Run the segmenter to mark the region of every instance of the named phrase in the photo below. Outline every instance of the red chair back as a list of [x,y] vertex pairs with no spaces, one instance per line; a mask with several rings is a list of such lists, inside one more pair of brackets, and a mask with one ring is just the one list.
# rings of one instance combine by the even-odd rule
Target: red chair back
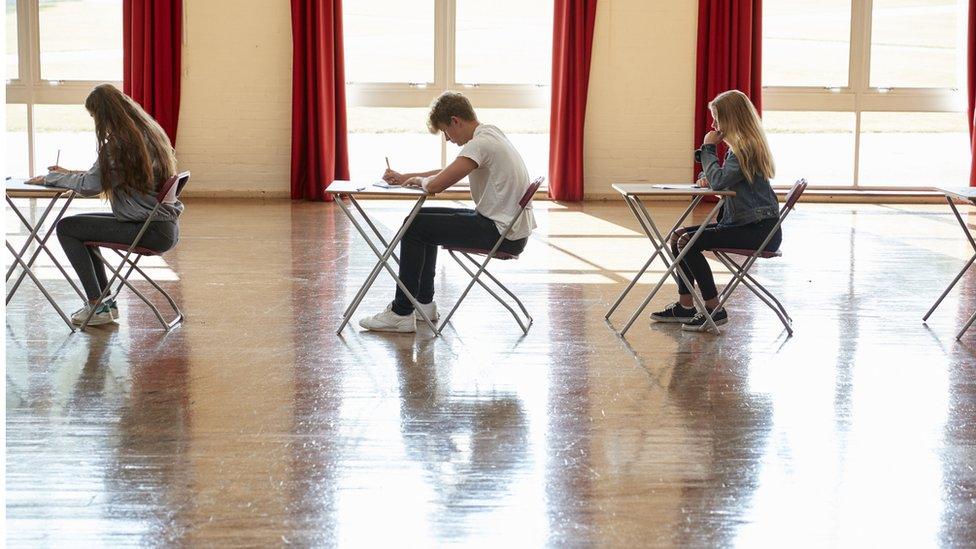
[[166,180],[157,193],[156,197],[158,202],[163,203],[174,203],[183,190],[190,177],[190,172],[184,172],[173,176]]
[[539,188],[544,180],[544,177],[539,177],[532,182],[526,190],[519,202],[519,206],[522,208],[525,208]]
[[795,182],[795,183],[787,195],[783,206],[784,210],[789,210],[793,209],[795,205],[800,198],[807,187],[807,183],[805,179],[801,179]]

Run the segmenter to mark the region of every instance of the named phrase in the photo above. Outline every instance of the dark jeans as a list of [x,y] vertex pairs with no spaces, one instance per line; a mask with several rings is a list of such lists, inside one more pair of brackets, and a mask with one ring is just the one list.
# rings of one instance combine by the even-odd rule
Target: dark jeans
[[[421,209],[400,243],[399,263],[399,277],[410,292],[421,303],[430,303],[434,295],[434,283],[438,245],[490,250],[500,237],[495,222],[470,209],[430,207]],[[403,315],[411,314],[414,308],[404,292],[398,286],[392,308],[396,314]],[[522,253],[528,238],[516,240],[505,240],[498,250],[513,254]]]
[[[714,299],[718,295],[711,270],[702,251],[714,248],[733,248],[754,250],[759,247],[776,224],[777,219],[767,219],[754,223],[741,226],[731,226],[716,224],[707,225],[700,236],[690,248],[681,263],[681,268],[692,284],[698,283],[704,300]],[[692,226],[680,230],[675,241],[670,244],[675,257],[682,250],[681,237],[689,241],[699,226]],[[764,249],[768,251],[777,251],[782,241],[782,229],[777,229],[776,233]],[[691,291],[679,276],[678,289],[680,295],[689,295]]]
[[[87,241],[95,241],[131,244],[142,227],[143,222],[121,222],[111,213],[88,213],[64,218],[57,224],[57,236],[69,261],[77,273],[87,295],[90,300],[97,299],[108,283],[104,267],[92,249],[86,247],[83,243]],[[175,245],[179,237],[179,227],[176,221],[153,221],[143,235],[138,245],[159,252],[167,251]]]

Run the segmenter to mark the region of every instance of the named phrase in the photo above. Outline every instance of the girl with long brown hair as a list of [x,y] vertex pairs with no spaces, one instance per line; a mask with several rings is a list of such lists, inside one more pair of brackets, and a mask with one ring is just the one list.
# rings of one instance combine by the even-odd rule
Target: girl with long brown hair
[[[31,178],[28,182],[70,189],[84,196],[102,195],[111,205],[111,213],[87,213],[64,218],[57,224],[57,235],[66,255],[80,278],[88,299],[87,304],[72,315],[72,321],[81,325],[107,284],[104,267],[93,251],[83,244],[87,241],[96,241],[131,244],[141,227],[157,204],[156,193],[161,184],[177,172],[176,156],[169,139],[158,123],[130,98],[109,83],[96,86],[86,99],[85,107],[94,119],[96,139],[97,159],[88,171],[67,170],[59,166],[50,166],[48,175]],[[178,202],[160,204],[155,217],[137,245],[161,253],[172,248],[179,239],[178,219],[183,210],[183,203]],[[93,325],[109,323],[118,318],[118,307],[110,300],[100,305],[88,323]]]
[[[698,230],[699,226],[687,227],[676,232],[670,246],[675,256],[687,247],[687,252],[680,266],[690,282],[699,286],[705,304],[717,325],[726,324],[729,314],[723,309],[714,310],[718,304],[718,294],[711,270],[703,254],[704,250],[719,248],[757,249],[775,227],[779,212],[778,202],[769,181],[774,175],[774,163],[760,117],[747,96],[737,89],[720,93],[709,105],[714,129],[704,136],[703,143],[696,155],[704,169],[697,182],[700,187],[735,191],[735,196],[725,202],[719,223],[707,225],[697,240],[688,248],[689,237]],[[651,318],[658,322],[681,323],[686,330],[703,331],[707,326],[704,314],[696,311],[690,289],[679,276],[679,299],[663,310],[652,314]],[[780,247],[782,232],[778,230],[765,249],[774,252]],[[717,144],[722,141],[726,143],[729,149],[722,164],[717,159]]]

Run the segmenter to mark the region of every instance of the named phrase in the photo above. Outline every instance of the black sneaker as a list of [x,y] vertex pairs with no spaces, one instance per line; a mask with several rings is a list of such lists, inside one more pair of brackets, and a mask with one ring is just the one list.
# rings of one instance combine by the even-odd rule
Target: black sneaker
[[664,323],[683,323],[690,322],[695,316],[697,312],[694,307],[686,308],[675,302],[666,307],[663,311],[653,313],[649,316],[653,321]]
[[[706,331],[709,329],[709,325],[704,314],[698,312],[691,320],[683,324],[682,328],[683,330],[699,332]],[[720,326],[726,324],[728,321],[728,314],[724,308],[715,309],[711,314],[712,318],[716,326]]]

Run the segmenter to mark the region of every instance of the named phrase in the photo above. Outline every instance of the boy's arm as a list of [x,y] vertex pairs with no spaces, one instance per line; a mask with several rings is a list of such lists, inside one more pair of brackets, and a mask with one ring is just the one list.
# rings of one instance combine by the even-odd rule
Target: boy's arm
[[434,194],[441,192],[453,185],[465,177],[471,172],[478,167],[474,160],[463,156],[459,156],[452,163],[442,170],[428,175],[412,177],[405,182],[404,185],[421,187],[429,193]]
[[427,172],[417,173],[408,173],[402,174],[388,168],[383,174],[382,179],[388,183],[393,184],[404,184],[409,179],[415,177],[426,177],[433,176],[439,173],[442,170],[432,170]]

